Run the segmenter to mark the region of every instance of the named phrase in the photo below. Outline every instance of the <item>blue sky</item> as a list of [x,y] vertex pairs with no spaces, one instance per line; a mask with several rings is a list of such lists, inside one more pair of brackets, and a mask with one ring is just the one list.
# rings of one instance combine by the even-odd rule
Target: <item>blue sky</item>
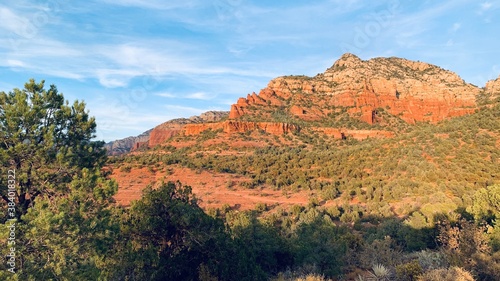
[[140,133],[172,118],[192,116],[208,110],[228,110],[238,97],[264,88],[270,79],[283,75],[316,75],[332,65],[344,52],[351,52],[364,59],[375,57],[395,56],[432,63],[455,72],[468,82],[483,87],[486,81],[500,76],[500,19],[500,1],[470,1],[466,0],[442,1],[393,0],[381,1],[341,0],[310,1],[190,0],[177,1],[143,0],[99,0],[77,1],[55,0],[5,0],[0,3],[0,91],[9,91],[14,88],[21,88],[28,79],[45,80],[47,84],[55,84],[68,100],[85,100],[91,115],[96,117],[98,124],[97,138],[108,141]]

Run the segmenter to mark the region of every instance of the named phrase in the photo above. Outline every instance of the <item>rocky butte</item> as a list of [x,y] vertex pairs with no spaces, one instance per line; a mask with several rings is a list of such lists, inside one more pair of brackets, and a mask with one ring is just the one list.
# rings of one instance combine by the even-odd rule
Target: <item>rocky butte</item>
[[[195,136],[207,130],[219,130],[228,134],[256,130],[260,130],[273,134],[298,133],[304,125],[308,130],[337,138],[351,137],[357,139],[372,137],[393,137],[395,132],[384,118],[391,117],[411,125],[417,122],[428,122],[435,123],[444,119],[472,113],[480,106],[479,102],[481,95],[485,101],[500,97],[500,77],[487,83],[484,89],[467,83],[456,74],[431,64],[392,57],[363,60],[352,54],[347,53],[343,55],[326,71],[313,77],[303,76],[284,76],[273,79],[258,94],[254,93],[248,94],[246,98],[240,98],[231,107],[229,112],[208,112],[199,116],[171,120],[156,127],[136,141],[130,149],[136,149],[141,146],[156,146],[177,135]],[[329,117],[343,114],[366,125],[361,131],[341,125],[335,126],[328,123]],[[377,130],[368,128],[375,124],[380,125]]]
[[392,57],[388,58],[376,58],[365,61],[352,54],[346,53],[326,71],[313,77],[301,76],[284,76],[271,80],[267,87],[258,94],[253,93],[244,98],[240,98],[236,104],[232,105],[229,118],[235,119],[254,114],[260,107],[271,106],[283,107],[292,115],[304,120],[321,120],[330,113],[334,112],[340,108],[346,108],[350,115],[370,124],[377,123],[377,109],[381,108],[411,124],[420,121],[428,121],[434,123],[447,118],[472,113],[476,107],[476,96],[482,91],[478,87],[467,83],[456,74],[431,64]]

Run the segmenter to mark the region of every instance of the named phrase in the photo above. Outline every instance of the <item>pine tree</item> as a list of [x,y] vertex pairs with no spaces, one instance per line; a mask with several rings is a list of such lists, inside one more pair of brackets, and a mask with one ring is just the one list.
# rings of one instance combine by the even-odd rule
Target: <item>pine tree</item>
[[[94,142],[96,126],[95,120],[85,110],[85,103],[77,101],[70,105],[52,84],[48,90],[44,88],[44,81],[37,83],[32,78],[22,90],[17,88],[8,93],[0,92],[0,175],[6,175],[8,170],[15,170],[16,176],[16,184],[17,218],[20,219],[33,205],[36,198],[41,195],[49,197],[68,192],[68,184],[75,177],[80,175],[83,168],[94,170],[99,169],[104,164],[106,157],[102,142]],[[0,195],[4,201],[9,202],[6,181],[7,177],[0,177]]]

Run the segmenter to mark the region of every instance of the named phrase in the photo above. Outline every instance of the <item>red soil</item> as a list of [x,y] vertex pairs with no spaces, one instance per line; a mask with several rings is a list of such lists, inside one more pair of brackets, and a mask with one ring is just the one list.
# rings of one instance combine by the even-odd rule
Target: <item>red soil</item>
[[191,186],[194,194],[200,201],[200,206],[204,208],[219,207],[226,204],[235,209],[242,210],[254,209],[257,203],[264,203],[268,205],[278,204],[282,206],[293,205],[297,204],[302,205],[306,205],[311,192],[301,191],[286,195],[280,190],[273,190],[268,188],[258,189],[250,189],[241,187],[241,183],[250,180],[241,176],[229,174],[216,174],[205,171],[197,172],[187,168],[170,166],[171,172],[161,171],[151,171],[147,168],[132,168],[130,172],[125,172],[118,169],[114,169],[111,177],[117,181],[120,186],[115,198],[119,204],[126,206],[130,205],[131,201],[140,199],[143,189],[149,184],[154,184],[162,181],[175,181],[179,180],[182,184]]

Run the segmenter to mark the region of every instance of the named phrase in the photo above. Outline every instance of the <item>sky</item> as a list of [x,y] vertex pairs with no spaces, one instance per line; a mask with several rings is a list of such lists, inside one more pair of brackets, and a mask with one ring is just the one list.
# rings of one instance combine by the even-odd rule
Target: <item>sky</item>
[[170,119],[196,115],[209,110],[228,110],[237,99],[252,92],[259,92],[273,78],[284,75],[304,75],[313,76],[326,70],[344,53],[350,52],[365,60],[375,57],[399,57],[431,63],[455,72],[468,82],[483,87],[487,81],[500,76],[500,1],[454,0],[435,1],[397,0],[366,1],[358,0],[278,0],[272,1],[252,0],[97,0],[77,1],[55,0],[5,0],[0,3],[0,91],[8,92],[15,88],[22,88],[29,79],[45,80],[46,85],[55,84],[68,101],[84,100],[90,113],[97,121],[97,139],[107,141],[137,135]]

